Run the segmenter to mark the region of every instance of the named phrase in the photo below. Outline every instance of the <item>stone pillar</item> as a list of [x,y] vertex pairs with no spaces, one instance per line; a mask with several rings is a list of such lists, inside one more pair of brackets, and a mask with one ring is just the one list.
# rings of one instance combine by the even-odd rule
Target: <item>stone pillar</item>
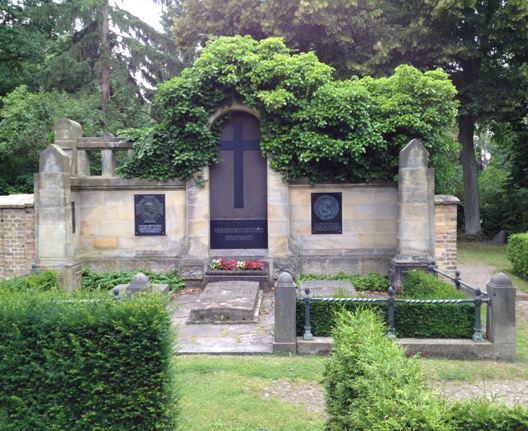
[[191,284],[200,284],[204,277],[204,262],[207,261],[209,254],[209,223],[210,219],[209,190],[209,167],[203,167],[201,176],[196,176],[187,182],[186,187],[186,234],[185,245],[183,255],[186,256],[182,261],[180,268],[180,274],[184,280],[189,280]]
[[455,196],[447,195],[436,195],[434,200],[435,212],[434,220],[435,224],[435,240],[434,259],[439,269],[443,271],[454,275],[457,267],[457,207],[460,201]]
[[57,145],[51,144],[40,154],[40,169],[35,178],[35,207],[36,229],[37,261],[38,267],[59,271],[64,288],[69,289],[78,287],[80,280],[80,266],[75,262],[72,227],[71,200],[71,161],[65,152]]
[[273,352],[281,352],[296,353],[296,297],[296,289],[292,277],[289,273],[283,272],[279,276],[275,286],[275,320]]
[[408,270],[416,268],[425,268],[432,259],[431,254],[434,249],[434,243],[432,243],[434,223],[431,219],[434,214],[433,210],[434,200],[434,170],[428,168],[428,152],[425,148],[417,139],[413,139],[400,151],[399,164],[399,182],[398,186],[399,204],[398,243],[398,253],[392,261],[390,271],[390,282],[397,292],[402,291],[404,275]]
[[493,276],[487,286],[487,292],[491,302],[487,309],[486,337],[494,344],[496,354],[499,359],[515,360],[516,324],[516,308],[515,304],[516,298],[516,288],[509,277],[502,272]]
[[101,152],[101,157],[102,177],[113,177],[115,169],[116,163],[116,159],[115,154],[113,149],[102,149]]
[[75,121],[64,118],[62,118],[55,124],[55,138],[54,143],[61,148],[70,159],[71,173],[75,177],[77,174],[78,163],[77,156],[77,141],[83,135],[83,131],[81,125]]

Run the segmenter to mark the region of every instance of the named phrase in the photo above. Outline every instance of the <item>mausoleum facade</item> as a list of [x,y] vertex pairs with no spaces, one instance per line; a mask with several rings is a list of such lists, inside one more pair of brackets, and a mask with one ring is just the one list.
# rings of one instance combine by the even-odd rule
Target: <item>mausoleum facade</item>
[[[412,141],[400,153],[399,183],[331,184],[311,184],[302,180],[288,185],[261,154],[259,113],[250,108],[235,103],[221,109],[210,118],[210,124],[228,112],[231,118],[224,125],[219,144],[219,164],[204,168],[200,174],[185,182],[176,179],[165,182],[122,178],[116,174],[116,165],[123,154],[133,150],[131,143],[112,137],[83,137],[82,126],[73,121],[62,118],[55,127],[55,141],[41,153],[39,171],[35,176],[35,220],[36,262],[39,267],[55,269],[63,274],[66,285],[76,286],[83,267],[107,271],[142,268],[161,271],[176,268],[188,283],[200,284],[210,260],[217,257],[260,258],[268,263],[270,280],[283,270],[292,273],[335,273],[340,271],[358,273],[397,271],[400,265],[422,264],[435,258],[444,270],[455,270],[456,261],[456,197],[434,197],[434,171],[427,166],[428,152],[418,141]],[[89,155],[94,152],[101,153],[101,175],[93,175],[90,169]]]

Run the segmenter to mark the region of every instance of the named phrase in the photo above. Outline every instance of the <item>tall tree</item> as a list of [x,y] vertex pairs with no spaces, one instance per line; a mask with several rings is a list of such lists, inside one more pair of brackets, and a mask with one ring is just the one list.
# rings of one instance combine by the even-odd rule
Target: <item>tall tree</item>
[[442,67],[449,73],[459,92],[460,108],[458,118],[459,131],[458,136],[461,147],[460,159],[463,167],[465,222],[466,234],[472,235],[480,233],[478,182],[478,169],[473,138],[476,123],[483,120],[504,118],[519,110],[526,99],[518,85],[510,85],[526,73],[528,37],[528,0],[361,0],[352,2],[348,0],[316,0],[308,2],[301,0],[244,0],[242,5],[238,0],[181,0],[175,23],[175,35],[182,47],[202,44],[209,35],[231,35],[242,31],[257,38],[270,35],[284,36],[289,44],[301,50],[315,50],[320,59],[333,65],[339,75],[358,74],[385,75],[399,64],[408,63],[423,69]]

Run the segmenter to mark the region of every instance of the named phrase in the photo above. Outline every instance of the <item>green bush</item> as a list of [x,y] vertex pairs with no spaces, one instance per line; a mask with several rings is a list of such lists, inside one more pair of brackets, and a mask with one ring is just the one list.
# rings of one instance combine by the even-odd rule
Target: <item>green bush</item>
[[[395,307],[395,326],[398,337],[425,338],[471,338],[473,333],[475,308],[473,304],[404,304],[398,303]],[[466,299],[465,294],[452,286],[439,280],[433,275],[420,271],[412,271],[407,274],[404,286],[404,298],[415,299]],[[312,333],[316,336],[330,336],[335,323],[336,313],[342,310],[352,311],[365,306],[372,308],[383,320],[387,321],[387,303],[373,303],[367,304],[351,303],[311,302],[311,319]],[[371,274],[363,279],[365,283],[356,285],[353,280],[353,276],[341,273],[335,276],[324,277],[308,275],[301,277],[321,279],[342,279],[351,280],[358,290],[364,290],[356,286],[370,287],[374,286],[382,290],[383,283],[387,283],[386,279],[378,274]],[[297,303],[297,334],[302,335],[304,331],[305,307],[304,301],[300,299]]]
[[11,279],[0,283],[0,292],[3,291],[17,292],[30,290],[37,291],[44,291],[58,289],[59,287],[59,282],[58,275],[51,271],[40,272],[32,273],[28,275]]
[[463,291],[456,290],[454,284],[449,284],[440,280],[434,275],[425,272],[423,271],[415,270],[413,271],[409,271],[406,275],[404,283],[403,293],[406,298],[419,299],[467,299],[467,298]]
[[370,273],[366,275],[356,274],[350,274],[342,272],[332,275],[304,274],[301,274],[299,281],[310,280],[339,280],[350,281],[357,291],[381,291],[386,292],[389,286],[388,277],[377,273]]
[[387,338],[385,326],[373,311],[365,309],[349,313],[342,313],[338,316],[333,334],[334,340],[333,352],[324,372],[328,418],[326,431],[364,430],[395,431],[450,430],[447,406],[435,397],[426,386],[423,374],[416,359],[405,359],[403,348]]
[[520,406],[509,407],[496,401],[491,402],[484,399],[476,399],[463,402],[458,402],[451,405],[451,422],[453,426],[453,431],[519,431],[528,430],[528,411]]
[[513,268],[513,272],[521,278],[528,280],[528,233],[522,233],[516,234],[510,236],[508,241],[507,254]]
[[0,293],[0,408],[0,427],[2,431],[43,430],[72,431],[102,430],[109,431],[143,431],[148,430],[173,431],[176,420],[176,401],[172,365],[173,336],[166,302],[160,295],[140,295],[132,300],[121,301],[109,299],[107,293],[77,295],[68,297],[63,291],[27,293]]
[[141,272],[148,276],[151,283],[168,284],[170,292],[174,292],[184,288],[184,282],[178,275],[176,271],[160,273],[142,270],[131,272],[110,272],[112,273],[96,272],[89,269],[83,271],[81,284],[83,289],[90,290],[109,290],[119,284],[128,284],[134,275]]

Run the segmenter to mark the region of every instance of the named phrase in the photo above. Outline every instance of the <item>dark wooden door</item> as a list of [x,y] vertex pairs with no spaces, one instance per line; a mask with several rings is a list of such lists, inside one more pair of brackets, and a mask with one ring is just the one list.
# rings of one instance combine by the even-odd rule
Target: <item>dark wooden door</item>
[[210,206],[211,210],[210,235],[212,249],[234,249],[267,248],[267,163],[260,150],[260,122],[250,114],[242,113],[234,113],[226,124],[222,132],[219,151],[220,157],[220,162],[210,168]]

